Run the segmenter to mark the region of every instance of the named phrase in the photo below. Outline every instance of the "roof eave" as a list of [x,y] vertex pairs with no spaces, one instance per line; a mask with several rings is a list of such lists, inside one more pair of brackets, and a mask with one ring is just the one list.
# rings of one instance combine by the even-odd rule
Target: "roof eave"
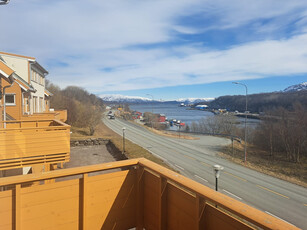
[[50,73],[36,61],[33,61],[32,63],[37,69],[41,71],[44,75],[45,76]]

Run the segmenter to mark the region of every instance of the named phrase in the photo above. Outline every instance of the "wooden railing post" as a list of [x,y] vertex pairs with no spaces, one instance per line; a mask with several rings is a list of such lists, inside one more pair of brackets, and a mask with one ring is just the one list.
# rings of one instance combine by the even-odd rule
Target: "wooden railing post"
[[203,229],[204,227],[203,223],[204,219],[204,213],[206,202],[205,204],[205,199],[200,196],[197,193],[196,195],[196,208],[195,219],[196,221],[195,226],[196,226],[195,229],[198,230]]
[[87,228],[87,198],[88,200],[87,188],[88,174],[86,173],[84,173],[82,178],[80,180],[80,202],[79,219],[79,229],[84,230],[88,229]]
[[136,230],[143,230],[144,226],[144,175],[143,177],[144,171],[144,167],[138,166],[137,169],[137,176],[136,180],[137,190],[137,195],[136,218]]
[[16,184],[15,186],[14,193],[14,198],[13,205],[14,203],[13,212],[13,229],[16,230],[20,230],[21,228],[21,198],[20,196],[21,186],[20,184]]
[[163,177],[160,176],[159,183],[159,229],[162,230],[166,230],[167,228],[167,179]]

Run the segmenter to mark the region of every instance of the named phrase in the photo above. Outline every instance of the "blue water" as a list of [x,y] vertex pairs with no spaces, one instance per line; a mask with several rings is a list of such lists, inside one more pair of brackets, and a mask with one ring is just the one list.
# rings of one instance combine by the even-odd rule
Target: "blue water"
[[[170,120],[175,119],[185,123],[185,124],[190,125],[194,120],[194,122],[198,122],[199,120],[215,115],[212,113],[207,111],[195,110],[189,110],[189,107],[179,107],[179,105],[173,104],[137,104],[135,105],[131,105],[129,106],[131,110],[135,110],[143,113],[146,112],[152,112],[156,114],[165,114],[169,121]],[[255,127],[259,122],[259,120],[252,119],[248,119],[247,123],[249,127]],[[237,118],[240,123],[239,127],[243,127],[244,122],[244,118]]]
[[137,105],[131,105],[129,106],[131,110],[135,110],[143,113],[146,112],[152,112],[156,114],[165,114],[169,121],[170,120],[175,119],[185,123],[189,125],[194,121],[198,121],[203,118],[205,118],[209,116],[214,116],[213,113],[207,111],[193,110],[188,110],[188,107],[179,107],[178,105],[172,104],[157,104],[152,105],[148,104],[141,104]]

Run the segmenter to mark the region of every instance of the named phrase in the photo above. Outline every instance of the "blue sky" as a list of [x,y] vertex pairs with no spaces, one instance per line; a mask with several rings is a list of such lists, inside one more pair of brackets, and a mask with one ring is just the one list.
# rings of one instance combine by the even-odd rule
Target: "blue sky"
[[307,0],[301,0],[177,0],[114,0],[110,1],[88,0],[43,1],[39,0],[11,0],[9,4],[0,7],[1,30],[5,32],[0,37],[1,51],[16,53],[35,57],[49,72],[48,79],[63,88],[69,85],[78,85],[97,95],[110,94],[117,94],[146,97],[146,94],[152,94],[157,99],[174,99],[188,97],[217,97],[223,95],[244,94],[244,88],[230,83],[235,80],[247,84],[250,93],[268,92],[281,90],[291,85],[307,81]]

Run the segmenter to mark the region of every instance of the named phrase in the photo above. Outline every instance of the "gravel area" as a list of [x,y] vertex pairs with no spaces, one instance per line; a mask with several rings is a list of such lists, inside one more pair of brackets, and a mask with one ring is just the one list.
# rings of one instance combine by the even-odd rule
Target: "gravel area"
[[115,161],[117,160],[111,155],[107,149],[106,145],[93,145],[91,146],[83,146],[71,147],[71,157],[69,162],[64,165],[64,168],[68,168],[98,164]]
[[[66,168],[70,168],[99,164],[116,161],[116,160],[111,154],[108,150],[106,145],[92,145],[90,146],[81,146],[71,147],[70,157],[70,161],[64,164],[64,169]],[[88,174],[91,176],[108,173],[118,171],[120,171],[120,169],[111,169],[113,170],[102,171]],[[75,179],[81,178],[81,175],[78,175],[74,176],[70,176],[63,178],[59,178],[55,181],[59,181]]]

